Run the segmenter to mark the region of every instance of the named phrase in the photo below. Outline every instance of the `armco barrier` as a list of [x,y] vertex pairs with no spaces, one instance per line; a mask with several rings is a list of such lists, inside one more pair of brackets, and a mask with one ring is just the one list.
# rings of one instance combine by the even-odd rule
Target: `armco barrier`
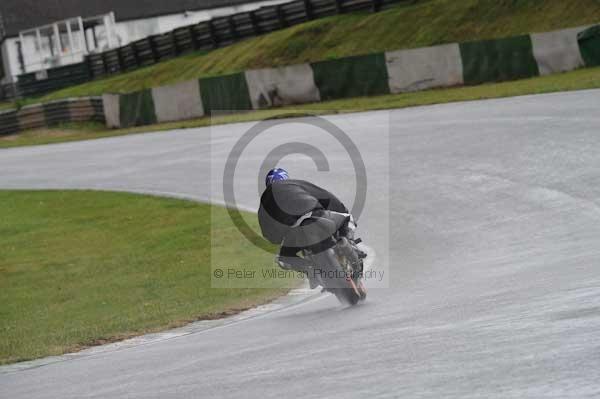
[[104,113],[103,104],[101,98],[98,97],[94,98],[79,98],[68,102],[69,108],[69,122],[87,122],[91,121],[100,122],[104,122]]
[[18,110],[9,110],[0,112],[0,135],[12,134],[21,131],[51,126],[63,123],[92,121],[99,122],[104,122],[104,111],[101,98],[89,97],[84,98],[68,99],[50,102],[45,104],[36,104],[25,106]]
[[45,125],[48,126],[54,125],[59,123],[66,118],[64,117],[70,115],[69,103],[61,101],[59,102],[55,102],[47,103],[42,105],[45,121]]
[[19,124],[17,116],[17,111],[12,109],[10,110],[0,111],[0,135],[4,135],[16,133],[19,131]]
[[36,104],[23,107],[17,113],[19,124],[19,128],[21,131],[26,130],[44,127],[47,126],[45,117],[44,106],[41,104]]

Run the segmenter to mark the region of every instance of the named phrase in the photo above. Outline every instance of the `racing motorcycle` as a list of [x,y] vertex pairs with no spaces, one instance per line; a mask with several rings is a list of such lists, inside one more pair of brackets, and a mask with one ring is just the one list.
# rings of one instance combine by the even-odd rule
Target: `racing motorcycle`
[[364,259],[368,255],[357,247],[363,241],[359,238],[353,238],[356,227],[354,220],[350,214],[341,213],[330,211],[314,211],[302,216],[290,230],[283,241],[282,245],[290,247],[301,248],[302,257],[309,261],[310,265],[307,274],[317,284],[323,287],[324,291],[333,293],[343,304],[355,305],[359,302],[366,299],[367,293],[363,280]]

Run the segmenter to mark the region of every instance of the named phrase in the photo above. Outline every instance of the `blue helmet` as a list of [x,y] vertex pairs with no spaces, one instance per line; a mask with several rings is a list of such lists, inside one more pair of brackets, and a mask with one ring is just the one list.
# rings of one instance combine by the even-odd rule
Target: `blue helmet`
[[289,178],[288,173],[284,169],[278,168],[274,168],[269,171],[266,177],[265,182],[266,186],[269,187],[273,182],[286,180]]

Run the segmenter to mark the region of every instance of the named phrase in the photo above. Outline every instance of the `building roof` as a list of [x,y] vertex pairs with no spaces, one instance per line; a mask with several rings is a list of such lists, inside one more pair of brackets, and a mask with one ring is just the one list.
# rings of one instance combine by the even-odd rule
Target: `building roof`
[[154,17],[159,15],[172,14],[185,11],[208,9],[257,2],[262,0],[0,0],[0,43],[2,39],[2,33],[6,37],[16,36],[20,31],[48,24],[57,21],[78,16],[89,17],[108,13],[114,10],[117,21]]

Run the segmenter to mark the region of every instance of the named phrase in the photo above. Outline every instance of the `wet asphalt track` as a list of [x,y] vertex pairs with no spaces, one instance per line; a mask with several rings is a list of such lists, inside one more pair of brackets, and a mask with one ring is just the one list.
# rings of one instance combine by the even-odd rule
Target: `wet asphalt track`
[[[586,91],[328,117],[346,131],[360,149],[368,170],[368,198],[359,226],[362,235],[378,254],[379,268],[387,273],[384,283],[372,282],[367,303],[346,310],[332,296],[242,323],[159,342],[0,375],[0,398],[160,398],[171,397],[308,398],[397,397],[418,398],[600,397],[600,90]],[[218,171],[233,144],[250,125],[241,123],[212,129],[201,129],[140,135],[47,146],[0,150],[0,188],[94,188],[166,193],[202,199],[223,199]],[[280,141],[309,141],[323,150],[336,174],[316,173],[313,163],[305,156],[287,157],[285,164],[295,177],[309,178],[327,186],[351,204],[354,174],[343,149],[329,138],[295,122],[278,128]],[[246,151],[236,178],[236,193],[241,205],[257,208],[257,168],[274,141],[268,136],[257,138]]]

